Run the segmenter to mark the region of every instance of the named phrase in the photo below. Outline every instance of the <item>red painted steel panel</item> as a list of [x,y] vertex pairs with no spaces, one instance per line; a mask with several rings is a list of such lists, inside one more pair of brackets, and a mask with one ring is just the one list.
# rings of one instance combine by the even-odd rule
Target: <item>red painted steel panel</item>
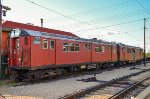
[[[56,48],[52,50],[51,48],[50,50],[50,40],[51,40],[53,39],[42,38],[41,36],[40,40],[40,44],[36,44],[32,43],[34,42],[34,37],[31,37],[31,66],[36,67],[37,66],[50,65],[55,64],[55,50]],[[48,48],[47,49],[43,49],[43,39],[47,39],[48,41]]]
[[[84,49],[84,45],[85,43],[78,42],[65,40],[57,40],[56,51],[56,63],[57,65],[64,64],[73,64],[78,63],[91,62],[91,51],[85,51]],[[78,52],[69,52],[71,51],[65,52],[63,50],[63,43],[70,43],[79,44],[80,46],[80,51]]]
[[[111,61],[111,56],[110,58],[111,54],[111,50],[108,50],[107,48],[108,46],[107,45],[97,44],[93,44],[92,47],[92,62],[106,62]],[[96,52],[95,49],[96,46],[104,46],[105,47],[105,51],[103,52]]]
[[117,60],[117,46],[116,45],[112,45],[111,50],[112,48],[112,61],[116,62]]

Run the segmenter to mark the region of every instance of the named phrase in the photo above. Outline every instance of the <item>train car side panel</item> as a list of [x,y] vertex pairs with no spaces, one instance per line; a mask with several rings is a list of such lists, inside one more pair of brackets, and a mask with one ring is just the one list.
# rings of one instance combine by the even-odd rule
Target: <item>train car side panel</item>
[[81,42],[72,41],[68,40],[63,40],[57,39],[57,42],[56,49],[57,47],[56,52],[56,63],[57,65],[66,64],[73,64],[91,62],[91,51],[85,51],[84,48],[85,43]]

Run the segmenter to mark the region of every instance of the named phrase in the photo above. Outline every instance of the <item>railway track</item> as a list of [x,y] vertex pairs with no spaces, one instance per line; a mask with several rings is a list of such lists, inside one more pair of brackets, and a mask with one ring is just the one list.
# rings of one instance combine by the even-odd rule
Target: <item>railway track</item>
[[[131,74],[128,75],[120,78],[111,80],[112,81],[104,82],[99,82],[101,83],[97,85],[80,91],[79,92],[75,92],[71,94],[66,95],[58,98],[61,99],[80,99],[78,98],[84,99],[88,99],[86,98],[93,99],[97,99],[95,98],[102,99],[100,98],[109,99],[123,99],[124,95],[125,97],[129,91],[130,90],[132,90],[139,85],[144,81],[150,78],[150,76],[145,78],[141,80],[136,82],[134,81],[130,81],[130,79],[129,78],[133,76],[137,76],[142,73],[149,71],[150,71],[150,69],[144,70],[143,70],[139,72]],[[144,88],[147,86],[141,86],[140,85],[139,90],[145,89]]]

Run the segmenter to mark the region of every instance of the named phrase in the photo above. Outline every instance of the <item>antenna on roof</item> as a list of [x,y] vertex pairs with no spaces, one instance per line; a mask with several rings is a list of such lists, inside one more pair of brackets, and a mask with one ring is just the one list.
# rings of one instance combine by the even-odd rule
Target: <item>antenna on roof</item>
[[39,19],[41,20],[41,27],[43,27],[43,18]]

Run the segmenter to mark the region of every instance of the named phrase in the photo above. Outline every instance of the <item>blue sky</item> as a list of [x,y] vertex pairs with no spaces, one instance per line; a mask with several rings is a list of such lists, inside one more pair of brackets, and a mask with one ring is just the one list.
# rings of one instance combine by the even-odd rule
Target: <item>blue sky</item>
[[[31,23],[37,26],[40,26],[40,18],[44,18],[44,27],[62,30],[71,32],[81,37],[86,38],[96,38],[101,39],[109,41],[114,41],[124,43],[130,45],[143,47],[143,18],[148,18],[146,23],[146,27],[148,28],[146,31],[146,37],[147,43],[146,50],[150,52],[150,10],[149,6],[150,4],[150,0],[29,0],[31,1],[41,5],[49,9],[49,10],[44,9],[31,3],[26,0],[3,0],[3,4],[9,6],[12,10],[7,12],[7,16],[2,19],[7,20],[9,20],[24,23]],[[53,12],[58,12],[68,17],[70,18],[68,18]],[[48,11],[51,10],[53,11]]]

